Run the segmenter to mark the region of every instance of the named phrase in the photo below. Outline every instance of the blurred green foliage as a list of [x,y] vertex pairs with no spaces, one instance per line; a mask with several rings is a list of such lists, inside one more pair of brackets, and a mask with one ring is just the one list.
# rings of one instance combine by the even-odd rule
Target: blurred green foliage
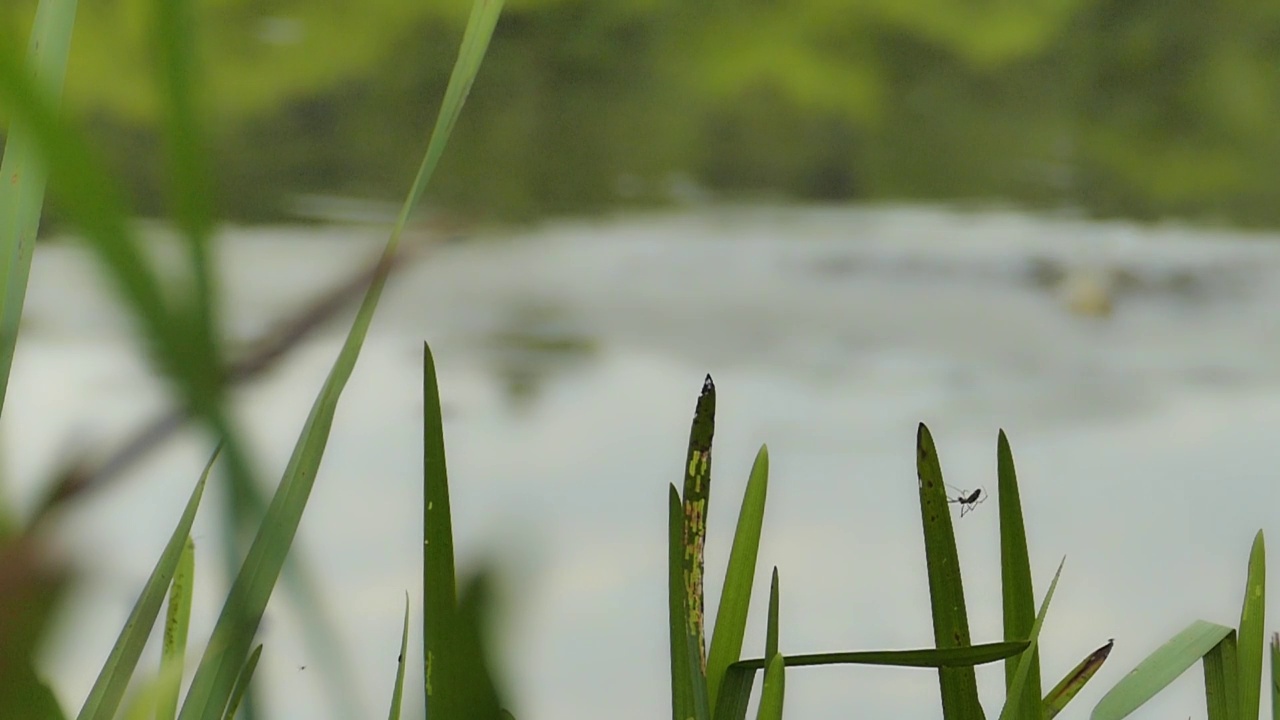
[[[440,174],[435,203],[466,216],[506,220],[671,202],[692,187],[738,197],[772,196],[816,200],[875,199],[1008,200],[1036,207],[1076,206],[1095,214],[1153,218],[1171,215],[1248,225],[1280,225],[1280,27],[1280,3],[1129,0],[792,0],[707,0],[697,4],[676,0],[512,0]],[[467,0],[434,2],[306,0],[207,0],[203,30],[217,117],[212,119],[222,209],[241,219],[279,218],[291,193],[334,193],[391,199],[411,179],[433,104],[405,105],[403,97],[437,98],[451,68]],[[143,0],[83,3],[67,86],[67,105],[88,117],[103,152],[129,181],[141,209],[159,212],[162,188]],[[35,0],[16,0],[0,6],[0,22],[24,30]]]

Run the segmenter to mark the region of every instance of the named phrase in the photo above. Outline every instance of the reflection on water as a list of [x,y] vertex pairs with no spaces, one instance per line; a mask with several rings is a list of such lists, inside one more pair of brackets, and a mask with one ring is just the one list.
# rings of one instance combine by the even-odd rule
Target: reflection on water
[[[491,546],[517,550],[509,667],[518,717],[657,717],[666,712],[665,484],[679,478],[694,398],[707,371],[717,379],[719,414],[707,559],[711,608],[744,480],[760,442],[769,442],[773,477],[760,563],[781,568],[784,652],[922,647],[931,638],[915,496],[913,441],[917,422],[929,422],[950,484],[994,490],[995,431],[1007,429],[1018,464],[1038,592],[1064,554],[1069,558],[1041,639],[1047,683],[1112,636],[1117,639],[1109,664],[1077,701],[1082,712],[1140,658],[1193,617],[1234,623],[1249,543],[1259,526],[1278,538],[1275,428],[1280,420],[1280,246],[1267,236],[919,208],[727,208],[701,213],[549,225],[523,236],[444,245],[392,283],[344,400],[300,537],[360,671],[363,707],[380,708],[393,670],[404,592],[421,597],[421,341],[436,349],[446,421],[452,499],[462,563]],[[41,331],[23,339],[3,427],[13,474],[28,494],[74,428],[127,428],[160,405],[160,392],[124,339],[127,328],[88,277],[75,249],[59,245],[37,255],[27,318]],[[90,574],[49,660],[68,704],[86,691],[206,457],[207,447],[188,436],[146,465],[136,480],[68,515],[65,542]],[[368,229],[270,229],[229,231],[223,245],[228,325],[242,338],[350,269],[383,239]],[[912,671],[843,669],[788,675],[788,712],[803,718],[844,717],[855,707],[874,717],[937,717],[934,675]],[[243,397],[239,407],[265,474],[279,473],[337,348],[338,329],[309,344]],[[274,692],[273,718],[328,718],[309,653],[286,602],[272,604],[259,678]],[[988,502],[957,523],[975,639],[1000,636],[997,506]],[[1081,313],[1065,290],[1073,278],[1092,277],[1110,312]],[[1199,683],[1187,679],[1153,710],[1168,715],[1195,706]],[[211,628],[217,593],[206,575],[192,632],[197,640]],[[1002,672],[979,672],[989,711],[1001,697]],[[206,554],[216,545],[212,511],[195,529]],[[760,647],[764,629],[757,612],[749,625],[748,648]],[[760,581],[754,602],[763,608],[768,582]]]

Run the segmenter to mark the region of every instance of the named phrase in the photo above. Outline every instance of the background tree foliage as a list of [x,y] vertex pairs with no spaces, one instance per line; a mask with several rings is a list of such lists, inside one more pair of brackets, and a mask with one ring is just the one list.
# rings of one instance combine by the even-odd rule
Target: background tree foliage
[[[1280,3],[1249,0],[808,0],[611,0],[510,0],[436,188],[439,203],[466,216],[508,220],[669,202],[695,188],[730,196],[838,200],[854,199],[1007,200],[1038,207],[1074,206],[1098,214],[1150,218],[1171,215],[1251,225],[1280,225]],[[390,198],[407,182],[424,139],[420,130],[449,71],[466,10],[464,0],[416,3],[399,0],[206,0],[203,49],[219,134],[217,156],[224,208],[241,219],[279,219],[294,192],[319,192]],[[89,117],[105,152],[128,179],[142,206],[157,208],[161,197],[143,0],[82,0],[67,88],[68,104]],[[16,0],[0,9],[10,37],[21,37],[35,2]]]

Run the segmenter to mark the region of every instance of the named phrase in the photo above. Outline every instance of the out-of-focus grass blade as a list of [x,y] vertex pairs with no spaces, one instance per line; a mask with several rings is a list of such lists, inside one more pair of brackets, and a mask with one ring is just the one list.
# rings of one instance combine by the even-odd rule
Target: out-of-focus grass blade
[[389,715],[389,720],[399,720],[401,713],[404,681],[409,630],[409,599],[406,593],[406,602],[402,633],[402,642],[398,658],[396,679],[394,684],[393,693]]
[[119,716],[125,720],[151,720],[159,710],[167,687],[181,683],[181,667],[170,666],[161,669],[156,676],[134,683],[135,687],[131,692],[131,697],[124,704],[124,709]]
[[1110,639],[1108,643],[1094,651],[1065,676],[1043,699],[1044,712],[1046,720],[1051,720],[1071,701],[1100,668],[1109,655],[1114,645],[1114,639]]
[[785,659],[781,654],[775,653],[769,663],[765,672],[760,704],[757,715],[758,720],[781,720],[783,708],[785,679]]
[[78,716],[78,720],[109,720],[114,717],[144,647],[153,627],[169,585],[177,569],[209,475],[219,453],[215,451],[205,468],[174,531],[133,609],[117,641],[90,692]]
[[[0,170],[0,217],[0,307],[0,414],[3,409],[44,198],[48,169],[26,120],[15,116],[8,130]],[[27,68],[34,76],[34,83],[54,107],[61,96],[78,0],[40,0],[34,19],[27,56]]]
[[431,717],[449,720],[461,719],[463,710],[455,693],[458,656],[454,632],[457,596],[456,575],[441,403],[434,359],[429,345],[424,343],[424,623],[425,687],[427,711]]
[[1216,646],[1236,630],[1232,628],[1201,620],[1196,620],[1142,661],[1098,702],[1091,715],[1092,720],[1119,720],[1136,710],[1170,684],[1195,663],[1203,658]]
[[194,544],[189,535],[185,542],[169,591],[169,598],[161,654],[160,677],[164,679],[158,687],[155,720],[172,720],[176,717],[180,684],[184,666],[194,582]]
[[669,593],[669,633],[671,656],[671,689],[673,720],[687,720],[694,717],[692,669],[689,661],[685,586],[682,573],[683,561],[683,512],[679,492],[671,483],[669,489],[668,577]]
[[238,675],[228,701],[225,711],[222,715],[222,720],[232,720],[239,709],[240,705],[248,690],[263,648],[262,644],[258,644],[249,655]]
[[226,601],[207,650],[196,672],[179,717],[183,720],[216,720],[215,709],[224,706],[233,684],[235,673],[246,653],[289,551],[323,456],[339,398],[353,370],[379,300],[405,224],[433,170],[479,66],[501,9],[501,0],[476,0],[456,66],[449,82],[440,116],[413,188],[405,202],[382,257],[382,271],[372,281],[338,357],[310,413],[285,473]]
[[740,658],[755,573],[767,493],[768,477],[768,450],[762,445],[754,462],[744,494],[716,617],[707,663],[708,703],[715,708],[720,685],[727,667]]
[[499,718],[502,712],[502,701],[492,675],[484,641],[485,633],[485,622],[490,605],[489,572],[481,571],[464,583],[458,602],[457,620],[458,680],[457,691],[462,712],[457,718],[469,720],[486,720]]
[[[1020,698],[1026,687],[1026,683],[1038,643],[1038,637],[1058,582],[1065,559],[1060,563],[1033,624],[1029,638],[1030,644],[1027,650],[1019,656],[1018,665],[1009,688],[1009,698]],[[1000,715],[1001,720],[1017,720],[1023,718],[1040,719],[1044,713],[1039,705],[1030,710],[1028,715],[1023,715],[1021,704],[1005,702]]]
[[[1035,620],[1036,609],[1024,521],[1012,452],[1005,432],[1001,430],[998,436],[997,465],[1001,550],[1001,570],[1004,634],[1006,640],[1029,638]],[[1014,701],[1019,705],[1021,717],[1038,719],[1041,705],[1041,680],[1038,648],[1034,647],[1016,661],[1012,658],[1005,662],[1006,693],[1011,687],[1018,665],[1029,658],[1030,663],[1024,692],[1015,699],[1007,694],[1006,702]]]
[[[939,649],[969,646],[971,642],[958,555],[939,458],[931,434],[922,422],[917,429],[917,459],[918,481],[935,643]],[[985,717],[978,700],[976,678],[972,667],[939,668],[939,686],[945,720],[978,720]]]
[[65,574],[42,557],[41,545],[31,536],[18,536],[0,544],[0,576],[6,580],[0,583],[0,717],[30,720],[63,720],[65,716],[49,686],[35,672],[35,658],[65,584]]
[[1254,719],[1259,715],[1263,665],[1265,598],[1265,550],[1263,533],[1260,529],[1255,537],[1251,550],[1238,633],[1238,652],[1239,666],[1238,673],[1240,693],[1240,717]]
[[1232,632],[1205,655],[1203,662],[1205,683],[1207,716],[1209,720],[1238,720],[1241,703],[1238,674],[1239,660],[1237,650],[1236,632]]

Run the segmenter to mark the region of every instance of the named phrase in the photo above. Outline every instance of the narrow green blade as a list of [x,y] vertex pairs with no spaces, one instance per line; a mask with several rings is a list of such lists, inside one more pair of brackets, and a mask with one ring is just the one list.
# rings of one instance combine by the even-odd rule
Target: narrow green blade
[[736,663],[727,668],[714,712],[714,720],[745,720],[751,693],[757,668],[747,667],[740,663]]
[[43,681],[35,670],[37,653],[51,625],[60,596],[67,583],[65,572],[49,563],[40,544],[29,534],[0,543],[0,576],[6,579],[0,583],[0,657],[0,717],[30,720],[63,720],[65,716],[48,684]]
[[458,654],[457,691],[462,712],[457,718],[469,720],[498,720],[502,713],[502,701],[491,671],[483,639],[485,635],[485,624],[490,604],[490,582],[488,573],[482,570],[464,583],[459,597],[456,628],[458,640],[457,646]]
[[687,720],[694,717],[693,682],[687,633],[687,608],[683,573],[683,545],[682,540],[684,523],[682,506],[678,490],[670,483],[669,488],[668,568],[669,610],[669,634],[671,657],[671,691],[673,720]]
[[[1027,650],[1019,656],[1018,664],[1009,691],[1009,698],[1020,698],[1025,690],[1027,679],[1034,660],[1040,632],[1058,582],[1065,561],[1064,557],[1057,570],[1033,624],[1029,638],[1030,644]],[[1029,711],[1031,715],[1022,715],[1022,704],[1006,702],[1002,708],[1000,720],[1026,720],[1030,718],[1040,720],[1043,712],[1039,702]]]
[[1238,673],[1239,661],[1237,650],[1236,634],[1233,630],[1207,653],[1203,661],[1205,683],[1207,716],[1209,720],[1239,720],[1241,701]]
[[1197,619],[1142,661],[1098,702],[1091,715],[1092,720],[1118,720],[1132,713],[1170,684],[1189,668],[1204,657],[1229,635],[1236,631],[1232,628]]
[[409,633],[409,599],[406,593],[406,601],[402,633],[402,641],[398,657],[397,670],[389,714],[389,720],[399,720],[401,713],[406,661],[405,660],[407,650]]
[[[961,573],[944,481],[934,441],[926,426],[922,422],[917,429],[917,459],[918,481],[935,643],[939,649],[963,647],[971,644]],[[938,670],[943,713],[945,720],[980,720],[984,715],[978,699],[976,677],[972,667],[943,667]]]
[[[47,177],[46,163],[25,119],[15,117],[9,127],[0,168],[0,176],[6,180],[0,183],[0,281],[4,284],[0,294],[0,413],[3,409],[44,199]],[[34,83],[53,104],[61,97],[77,5],[77,0],[40,0],[34,19],[27,56],[27,68],[34,76]]]
[[775,653],[766,669],[763,685],[760,704],[757,715],[758,720],[781,720],[783,708],[785,680],[785,659],[781,654]]
[[1094,651],[1065,676],[1043,699],[1044,711],[1047,720],[1056,717],[1098,671],[1109,655],[1114,645],[1114,639],[1110,639],[1108,643]]
[[1270,644],[1271,676],[1271,688],[1272,712],[1273,720],[1280,720],[1280,632],[1272,635],[1272,640]]
[[706,664],[704,602],[704,550],[711,475],[711,451],[714,433],[715,403],[715,387],[710,375],[707,375],[697,403],[691,428],[682,498],[684,517],[682,540],[683,559],[682,568],[687,614],[687,632],[694,649],[694,661],[705,688],[705,668]]
[[427,712],[433,719],[452,720],[461,717],[456,695],[450,690],[458,686],[452,678],[458,657],[453,634],[457,600],[456,575],[441,404],[434,359],[429,346],[424,343],[424,624],[425,688]]
[[194,584],[194,543],[189,536],[185,542],[169,591],[169,601],[161,653],[160,677],[165,679],[158,688],[155,718],[159,720],[172,720],[176,717],[180,685],[184,665]]
[[[998,434],[997,463],[1001,550],[1001,569],[1004,635],[1006,640],[1029,638],[1036,615],[1036,609],[1025,527],[1013,457],[1006,433],[1002,430]],[[1006,693],[1011,687],[1018,666],[1025,658],[1031,660],[1023,693],[1016,698],[1020,717],[1039,719],[1042,691],[1038,650],[1034,647],[1017,660],[1010,658],[1005,664]],[[1013,696],[1007,696],[1007,704]]]
[[1264,644],[1265,590],[1265,550],[1263,532],[1258,530],[1251,549],[1238,633],[1238,675],[1240,686],[1240,717],[1252,719],[1258,717],[1260,707]]
[[[786,656],[787,667],[838,665],[864,665],[931,668],[970,667],[999,661],[1020,654],[1031,645],[1028,641],[990,643],[956,648],[885,651],[860,651],[791,655]],[[762,670],[767,664],[763,657],[736,662],[731,668],[741,668],[751,670]]]
[[780,594],[779,577],[776,565],[772,572],[766,632],[765,658],[771,658],[779,652],[779,626]]
[[232,720],[235,716],[249,687],[261,654],[263,647],[260,643],[255,647],[246,660],[238,675],[234,686],[229,698],[225,711],[222,715],[222,720]]
[[744,494],[716,617],[708,658],[707,677],[709,705],[715,707],[721,682],[728,666],[740,658],[747,619],[761,535],[768,485],[768,448],[762,445],[754,462]]
[[115,716],[138,660],[154,625],[168,588],[176,572],[209,475],[218,455],[216,451],[210,459],[192,493],[180,520],[150,576],[78,716],[79,720],[109,720]]

